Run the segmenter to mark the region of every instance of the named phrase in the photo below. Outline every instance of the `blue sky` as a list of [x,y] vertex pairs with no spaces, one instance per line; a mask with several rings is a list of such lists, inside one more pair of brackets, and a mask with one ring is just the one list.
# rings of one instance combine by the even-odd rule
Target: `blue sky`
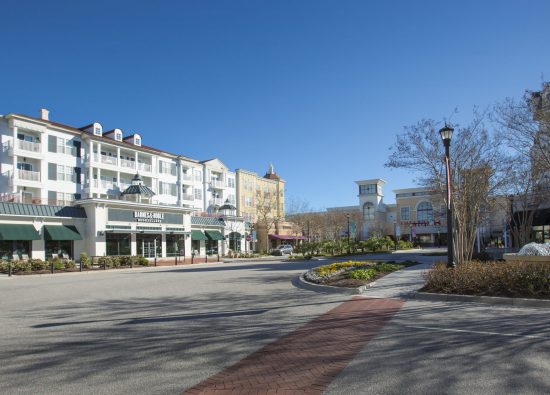
[[402,127],[424,118],[445,119],[458,107],[452,121],[466,123],[474,106],[487,107],[507,97],[520,97],[526,89],[538,89],[543,79],[550,80],[550,52],[548,48],[550,5],[549,1],[385,1],[234,1],[47,1],[3,0],[0,33],[2,40],[0,113],[17,112],[37,116],[40,107],[49,108],[52,120],[77,126],[98,120],[106,128],[120,127],[125,133],[140,132],[145,144],[198,159],[218,157],[231,168],[244,168],[263,174],[271,162],[287,183],[287,195],[302,198],[315,208],[357,204],[355,180],[380,177],[388,181],[385,190],[388,203],[393,199],[392,189],[413,186],[413,174],[384,168],[390,147]]

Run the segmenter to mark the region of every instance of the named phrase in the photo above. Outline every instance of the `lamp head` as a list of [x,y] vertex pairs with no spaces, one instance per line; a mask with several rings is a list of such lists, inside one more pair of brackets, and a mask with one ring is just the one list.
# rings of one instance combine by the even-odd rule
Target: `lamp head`
[[446,123],[445,125],[441,130],[440,128],[439,133],[441,137],[444,142],[450,142],[451,139],[454,131],[454,129],[449,126]]

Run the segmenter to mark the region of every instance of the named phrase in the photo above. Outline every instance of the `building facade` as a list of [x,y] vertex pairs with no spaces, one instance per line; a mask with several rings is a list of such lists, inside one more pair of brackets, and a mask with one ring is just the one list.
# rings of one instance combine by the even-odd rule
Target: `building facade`
[[[0,117],[0,141],[3,148],[0,160],[0,198],[5,212],[0,212],[0,225],[4,230],[2,237],[2,257],[21,255],[43,259],[59,252],[74,258],[84,251],[93,256],[112,255],[140,255],[150,258],[183,255],[225,254],[230,247],[230,232],[233,248],[240,249],[245,240],[237,239],[236,232],[244,239],[244,220],[236,215],[235,209],[220,210],[225,203],[236,205],[236,176],[218,159],[200,161],[159,150],[143,144],[142,135],[135,133],[125,136],[122,130],[117,128],[105,131],[98,121],[79,128],[50,121],[48,110],[42,110],[39,118],[11,113]],[[193,218],[209,218],[209,222]]]

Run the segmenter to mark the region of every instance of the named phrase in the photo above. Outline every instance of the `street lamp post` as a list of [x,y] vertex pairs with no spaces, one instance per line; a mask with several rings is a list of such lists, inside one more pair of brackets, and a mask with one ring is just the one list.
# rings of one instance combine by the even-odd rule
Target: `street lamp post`
[[394,251],[397,251],[398,244],[397,227],[397,222],[398,221],[394,220],[394,234],[395,238]]
[[348,254],[350,254],[351,253],[350,248],[350,213],[346,214],[347,220],[347,238],[348,250]]
[[448,252],[447,267],[451,268],[455,267],[453,244],[453,227],[452,206],[451,202],[452,192],[452,182],[450,164],[450,143],[454,129],[445,124],[445,127],[439,130],[445,149],[446,178],[447,194],[447,230]]

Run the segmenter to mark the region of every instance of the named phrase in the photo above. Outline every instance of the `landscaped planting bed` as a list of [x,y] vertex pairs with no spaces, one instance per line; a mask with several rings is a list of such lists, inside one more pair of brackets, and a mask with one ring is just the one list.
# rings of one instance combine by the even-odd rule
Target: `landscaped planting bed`
[[546,299],[550,298],[550,265],[543,263],[517,262],[484,262],[474,261],[457,265],[455,268],[447,268],[444,263],[437,264],[425,274],[426,284],[420,291],[424,292],[469,295]]
[[344,261],[318,267],[310,270],[304,274],[304,278],[308,281],[318,284],[353,288],[362,286],[399,269],[417,264],[417,262],[407,261],[397,263],[393,261],[387,262],[363,261]]

